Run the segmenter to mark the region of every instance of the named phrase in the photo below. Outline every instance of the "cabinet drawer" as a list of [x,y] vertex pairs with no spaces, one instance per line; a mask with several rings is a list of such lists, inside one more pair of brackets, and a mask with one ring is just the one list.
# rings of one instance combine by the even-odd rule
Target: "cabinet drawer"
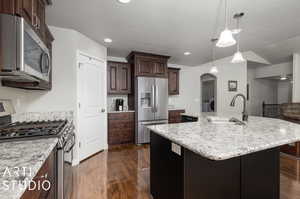
[[134,112],[126,112],[124,113],[109,113],[108,115],[108,119],[111,120],[134,120]]

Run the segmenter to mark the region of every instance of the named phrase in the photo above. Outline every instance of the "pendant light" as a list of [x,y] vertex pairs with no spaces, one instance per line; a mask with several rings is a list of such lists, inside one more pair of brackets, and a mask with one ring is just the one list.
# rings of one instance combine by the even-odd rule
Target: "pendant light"
[[[246,61],[243,57],[242,53],[240,51],[240,34],[241,34],[240,32],[237,36],[237,52],[235,53],[231,62],[234,63],[241,63]],[[244,13],[237,13],[239,14],[235,14],[234,17],[237,21],[237,30],[241,30],[239,26],[239,21],[242,16],[244,16]]]
[[224,48],[227,47],[232,46],[236,44],[236,41],[233,36],[232,31],[228,29],[228,9],[227,0],[223,0],[225,1],[225,30],[222,31],[220,35],[219,39],[216,45],[218,47]]
[[215,38],[213,38],[212,40],[211,38],[212,46],[212,66],[210,70],[210,73],[214,74],[218,73],[218,69],[216,65],[215,64],[215,42],[219,40]]

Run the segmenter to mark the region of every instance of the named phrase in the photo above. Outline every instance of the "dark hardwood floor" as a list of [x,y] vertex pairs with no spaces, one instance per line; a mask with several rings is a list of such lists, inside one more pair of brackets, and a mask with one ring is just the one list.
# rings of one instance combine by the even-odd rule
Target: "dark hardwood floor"
[[[74,190],[72,199],[151,199],[149,192],[149,146],[144,146],[126,145],[119,147],[114,147],[108,150],[98,154],[88,159],[75,168],[74,169],[75,177],[74,186]],[[285,155],[281,155],[281,195],[280,199],[300,199],[300,160],[297,160]]]

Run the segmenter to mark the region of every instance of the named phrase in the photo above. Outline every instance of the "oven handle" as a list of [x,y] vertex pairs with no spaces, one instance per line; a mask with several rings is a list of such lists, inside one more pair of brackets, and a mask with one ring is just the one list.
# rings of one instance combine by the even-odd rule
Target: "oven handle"
[[73,148],[75,144],[75,134],[73,134],[71,140],[72,140],[72,144],[67,150],[63,150],[67,153],[69,153]]

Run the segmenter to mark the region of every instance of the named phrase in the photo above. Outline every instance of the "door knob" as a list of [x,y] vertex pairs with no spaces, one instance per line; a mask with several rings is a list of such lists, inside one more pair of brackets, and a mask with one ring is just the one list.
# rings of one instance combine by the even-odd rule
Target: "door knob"
[[102,107],[101,112],[104,113],[105,111],[104,107],[103,109]]

